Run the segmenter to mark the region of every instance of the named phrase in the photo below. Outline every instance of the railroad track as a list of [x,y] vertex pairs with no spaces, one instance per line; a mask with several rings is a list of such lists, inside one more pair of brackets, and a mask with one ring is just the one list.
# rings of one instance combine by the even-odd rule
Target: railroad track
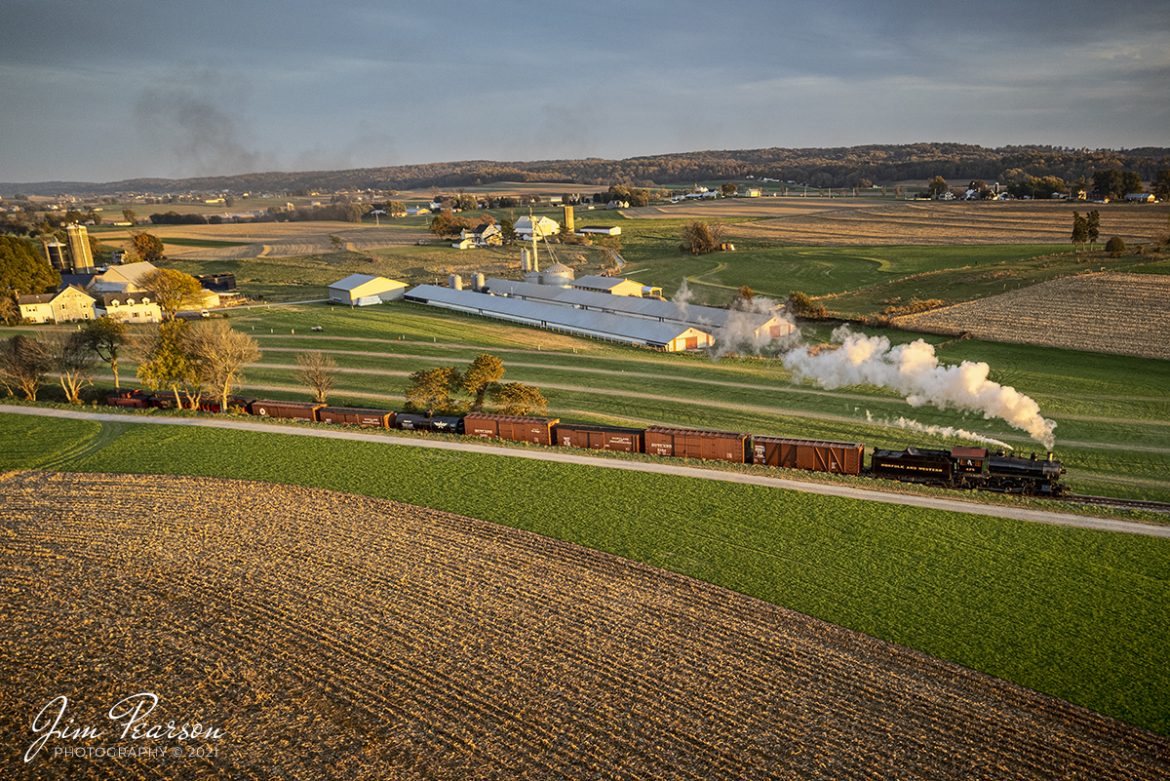
[[1083,504],[1097,505],[1146,510],[1150,511],[1170,514],[1170,503],[1164,502],[1084,495],[1068,494],[1064,498],[1068,500]]

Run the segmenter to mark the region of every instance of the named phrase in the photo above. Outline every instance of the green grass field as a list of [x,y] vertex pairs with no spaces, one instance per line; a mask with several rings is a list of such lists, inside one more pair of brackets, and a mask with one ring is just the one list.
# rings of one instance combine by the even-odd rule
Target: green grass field
[[487,456],[239,432],[72,421],[51,421],[9,416],[0,435],[0,468],[51,468],[60,470],[208,475],[309,485],[396,499],[474,516],[570,541],[696,577],[1002,677],[1165,734],[1170,733],[1170,674],[1161,661],[1170,620],[1164,606],[1170,597],[1170,558],[1167,541],[800,494],[779,490]]

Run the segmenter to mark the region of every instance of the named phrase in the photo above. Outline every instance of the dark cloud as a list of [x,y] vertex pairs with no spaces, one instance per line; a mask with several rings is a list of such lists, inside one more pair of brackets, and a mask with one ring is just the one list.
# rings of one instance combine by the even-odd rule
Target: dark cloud
[[1170,2],[1068,0],[1059,4],[999,0],[976,2],[729,2],[596,0],[586,6],[503,1],[484,8],[453,3],[395,4],[365,0],[334,4],[293,0],[279,4],[218,0],[195,4],[120,0],[91,3],[9,0],[0,27],[0,179],[99,178],[390,163],[469,158],[624,156],[685,149],[946,140],[980,143],[1049,143],[1114,147],[1170,144],[1166,131]]

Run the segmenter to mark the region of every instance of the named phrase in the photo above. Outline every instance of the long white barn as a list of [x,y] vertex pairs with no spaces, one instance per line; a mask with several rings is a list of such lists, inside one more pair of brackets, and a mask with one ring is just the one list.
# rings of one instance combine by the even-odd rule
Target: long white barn
[[420,285],[406,292],[406,300],[461,312],[539,327],[544,329],[605,340],[645,346],[672,352],[709,347],[714,341],[710,333],[684,323],[656,321],[648,318],[586,310],[535,300],[528,300],[467,290],[460,290],[434,285]]
[[528,283],[490,277],[486,282],[487,289],[494,294],[524,300],[541,302],[595,312],[643,318],[666,323],[676,323],[688,325],[711,333],[725,327],[733,314],[743,318],[740,323],[747,323],[757,337],[774,339],[786,336],[796,328],[791,322],[772,313],[737,312],[729,309],[698,305],[683,305],[658,299],[627,296],[618,296],[578,289]]

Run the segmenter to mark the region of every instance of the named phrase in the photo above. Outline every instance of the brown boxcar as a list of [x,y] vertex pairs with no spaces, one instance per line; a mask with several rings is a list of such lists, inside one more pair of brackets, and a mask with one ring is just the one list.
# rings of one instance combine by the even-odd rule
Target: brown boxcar
[[563,446],[626,452],[642,452],[644,430],[633,428],[604,426],[600,425],[558,423],[555,429],[556,445]]
[[721,460],[744,464],[747,459],[747,450],[748,434],[731,432],[674,428],[657,426],[645,429],[645,452],[653,455],[713,460]]
[[509,416],[479,413],[472,413],[464,416],[464,433],[468,436],[484,438],[495,438],[546,445],[552,444],[552,428],[559,420],[550,418]]
[[808,440],[761,436],[753,436],[753,463],[777,467],[859,475],[862,469],[864,448],[863,444],[826,441]]
[[318,422],[371,427],[392,428],[395,412],[388,410],[339,407],[323,407],[317,411],[317,418]]
[[274,400],[256,400],[251,404],[250,411],[252,415],[280,418],[316,421],[315,412],[326,405],[309,402],[298,402]]

